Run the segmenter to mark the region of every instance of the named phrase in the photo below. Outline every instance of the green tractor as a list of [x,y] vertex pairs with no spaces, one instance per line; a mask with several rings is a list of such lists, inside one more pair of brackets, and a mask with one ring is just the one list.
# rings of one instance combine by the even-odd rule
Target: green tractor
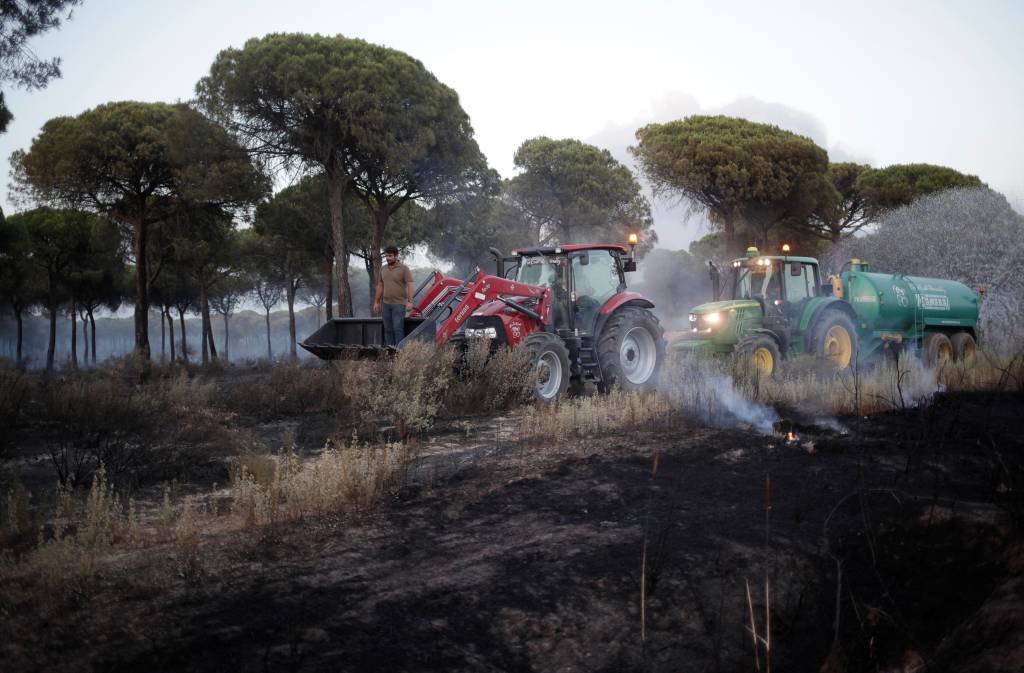
[[789,245],[783,247],[783,255],[761,255],[756,248],[749,247],[744,258],[733,260],[727,276],[727,299],[720,300],[721,272],[709,262],[715,301],[692,308],[689,315],[690,331],[673,345],[674,350],[704,355],[731,355],[749,359],[761,375],[772,376],[783,359],[800,354],[814,354],[842,370],[883,353],[907,352],[921,355],[931,366],[947,360],[969,360],[976,350],[979,296],[964,284],[955,281],[871,272],[867,263],[854,259],[844,265],[839,275],[822,280],[816,258],[788,255]]

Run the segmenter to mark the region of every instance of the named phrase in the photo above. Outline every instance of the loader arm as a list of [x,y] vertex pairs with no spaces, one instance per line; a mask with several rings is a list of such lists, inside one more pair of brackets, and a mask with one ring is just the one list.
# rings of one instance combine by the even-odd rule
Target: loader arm
[[549,288],[530,285],[487,274],[478,269],[461,302],[453,310],[450,318],[440,325],[436,333],[436,343],[440,345],[446,341],[460,329],[470,315],[482,305],[490,301],[501,300],[502,295],[539,298],[536,314],[540,317],[542,326],[551,324],[549,305],[551,292]]

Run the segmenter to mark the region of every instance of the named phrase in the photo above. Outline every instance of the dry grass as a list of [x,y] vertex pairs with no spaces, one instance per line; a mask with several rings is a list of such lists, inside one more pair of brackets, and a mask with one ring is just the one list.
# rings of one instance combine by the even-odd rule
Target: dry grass
[[404,439],[430,428],[444,409],[447,394],[455,382],[454,369],[456,354],[452,348],[437,348],[429,344],[414,343],[399,351],[393,360],[377,362],[343,361],[337,363],[337,375],[343,382],[353,416],[358,422],[363,435],[372,435],[374,430],[382,421],[395,427],[399,436]]
[[1024,379],[1024,356],[1002,357],[983,351],[969,363],[950,362],[936,369],[926,367],[918,358],[902,357],[897,360],[878,361],[840,374],[812,357],[799,357],[784,362],[774,377],[764,377],[729,360],[700,360],[684,357],[670,357],[662,377],[662,390],[681,410],[700,411],[701,417],[714,419],[719,412],[727,413],[737,402],[731,398],[733,391],[743,400],[764,405],[799,408],[816,413],[834,415],[862,415],[912,407],[926,402],[940,391],[1016,390]]
[[233,514],[247,526],[270,524],[333,513],[362,512],[376,504],[388,491],[406,463],[409,450],[402,444],[371,445],[331,440],[320,455],[304,462],[291,446],[280,456],[265,457],[257,465],[258,472],[250,472],[251,458],[237,463],[232,472],[231,494]]
[[666,396],[658,393],[646,394],[616,390],[606,395],[569,398],[552,405],[537,404],[526,407],[521,421],[523,436],[528,437],[556,437],[561,439],[591,437],[612,432],[649,429],[662,426],[679,416],[679,410]]
[[510,409],[523,403],[529,399],[533,373],[531,369],[528,355],[524,350],[501,347],[492,352],[489,339],[474,339],[469,341],[458,371],[459,376],[449,395],[447,407],[449,411],[490,411]]
[[84,498],[79,498],[72,487],[59,484],[55,489],[52,515],[47,525],[40,528],[36,546],[18,563],[10,563],[4,568],[3,576],[30,576],[36,578],[47,589],[61,594],[86,591],[95,577],[102,560],[114,546],[137,544],[141,538],[141,527],[134,501],[119,498],[106,478],[105,470],[101,467],[96,473]]

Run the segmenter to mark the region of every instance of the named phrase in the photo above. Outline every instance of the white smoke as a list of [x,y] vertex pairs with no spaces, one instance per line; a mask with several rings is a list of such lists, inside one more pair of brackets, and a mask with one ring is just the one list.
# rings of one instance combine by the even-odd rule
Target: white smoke
[[774,434],[774,424],[781,419],[773,408],[755,401],[738,388],[734,379],[720,368],[720,362],[681,358],[672,363],[662,375],[662,389],[680,408],[684,414],[695,417],[710,425],[727,428],[747,426],[767,435]]
[[704,379],[710,390],[720,404],[738,421],[748,424],[763,434],[774,434],[774,424],[780,420],[780,416],[770,407],[753,401],[741,394],[736,388],[732,378],[725,375],[717,375]]

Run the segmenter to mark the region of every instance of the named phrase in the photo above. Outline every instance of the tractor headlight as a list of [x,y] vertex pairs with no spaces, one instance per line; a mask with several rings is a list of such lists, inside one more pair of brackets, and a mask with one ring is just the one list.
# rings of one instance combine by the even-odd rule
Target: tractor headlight
[[711,325],[718,325],[721,320],[721,314],[718,312],[712,312],[704,315],[704,320],[706,324]]
[[688,317],[691,323],[695,323],[697,320],[697,315],[693,313],[690,313]]
[[465,328],[465,336],[468,338],[482,338],[493,339],[497,338],[497,332],[495,327],[487,327],[483,328]]

